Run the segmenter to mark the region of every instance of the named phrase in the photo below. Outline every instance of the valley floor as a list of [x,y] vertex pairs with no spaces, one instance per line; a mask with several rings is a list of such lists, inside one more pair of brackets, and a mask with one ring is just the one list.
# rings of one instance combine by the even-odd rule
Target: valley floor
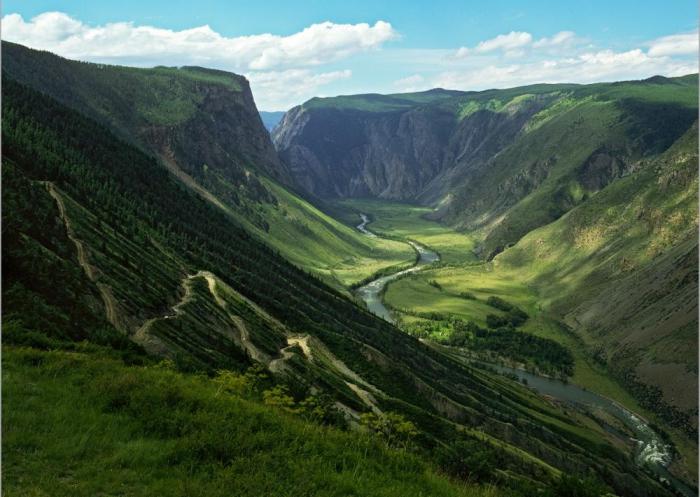
[[[636,399],[611,376],[604,366],[595,361],[574,330],[564,325],[549,312],[546,303],[538,297],[540,289],[525,282],[532,276],[513,269],[496,258],[493,262],[479,262],[473,251],[478,243],[478,238],[472,234],[459,232],[425,218],[430,209],[414,205],[374,200],[351,200],[338,201],[338,206],[344,213],[342,220],[349,224],[359,220],[359,213],[366,213],[372,221],[368,228],[379,235],[397,239],[418,241],[441,255],[441,263],[390,282],[383,295],[385,305],[393,311],[399,327],[424,339],[444,343],[454,331],[454,321],[472,322],[481,327],[487,327],[487,317],[495,312],[493,307],[487,304],[488,298],[497,297],[525,311],[529,317],[519,330],[561,344],[574,356],[573,375],[566,375],[566,380],[585,389],[618,402],[626,408],[662,426],[655,415],[639,405]],[[692,481],[696,479],[697,459],[697,446],[677,431],[666,428],[681,456],[671,467],[675,472]],[[519,361],[499,354],[487,353],[485,359],[537,371],[541,374],[552,372],[539,370],[535,364]]]

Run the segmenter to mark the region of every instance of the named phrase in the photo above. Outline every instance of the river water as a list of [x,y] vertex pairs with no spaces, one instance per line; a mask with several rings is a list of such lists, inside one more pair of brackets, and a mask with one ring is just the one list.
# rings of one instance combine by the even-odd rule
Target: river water
[[692,489],[684,482],[671,475],[667,468],[672,460],[671,448],[664,441],[643,419],[614,401],[569,383],[565,383],[559,380],[542,377],[522,370],[488,363],[488,367],[492,368],[499,372],[514,375],[520,380],[526,380],[528,386],[541,394],[552,397],[560,401],[586,408],[599,408],[612,415],[623,423],[634,435],[632,439],[635,443],[635,459],[638,465],[647,467],[657,476],[660,481],[665,482],[681,494],[688,497],[697,497],[697,491]]
[[[395,322],[390,311],[383,303],[382,295],[384,289],[388,283],[397,279],[404,275],[421,270],[424,267],[440,260],[440,258],[438,254],[415,242],[411,241],[408,242],[419,254],[418,260],[415,265],[410,268],[376,279],[358,289],[357,294],[366,304],[369,311],[389,322],[393,323]],[[361,214],[362,223],[356,228],[368,236],[377,236],[366,228],[369,221],[367,215]]]
[[[521,370],[493,364],[488,364],[498,372],[517,376],[521,380],[526,380],[528,386],[539,393],[573,405],[582,406],[587,409],[598,408],[603,410],[618,419],[634,434],[636,464],[649,468],[660,480],[670,486],[678,493],[686,497],[696,497],[698,493],[682,481],[670,474],[667,468],[672,459],[671,449],[655,431],[640,417],[612,400],[569,383],[543,377]],[[390,311],[383,303],[383,291],[387,284],[406,274],[419,271],[428,265],[441,260],[438,254],[419,244],[409,241],[413,248],[418,251],[420,257],[413,267],[388,275],[376,279],[358,289],[357,294],[366,304],[369,311],[391,323],[395,322]],[[377,236],[366,228],[370,220],[365,214],[361,214],[362,223],[356,228],[367,236]]]

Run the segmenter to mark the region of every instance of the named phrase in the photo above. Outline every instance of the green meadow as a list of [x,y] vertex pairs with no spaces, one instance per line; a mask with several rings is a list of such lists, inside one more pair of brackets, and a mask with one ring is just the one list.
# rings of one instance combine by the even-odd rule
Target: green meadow
[[347,223],[360,223],[359,213],[370,215],[371,222],[368,228],[379,235],[402,240],[414,240],[439,253],[442,262],[450,264],[468,262],[478,260],[473,252],[475,245],[475,239],[468,234],[459,232],[426,218],[432,211],[430,208],[397,202],[392,202],[369,199],[350,199],[337,202],[336,207],[341,210],[340,218]]
[[486,497],[498,495],[495,489],[450,481],[409,451],[389,448],[370,434],[343,431],[302,419],[251,394],[224,389],[217,379],[178,373],[165,365],[129,366],[101,351],[49,352],[24,348],[3,347],[3,486],[18,496],[93,496],[97,495],[154,496],[324,496],[355,495],[385,497],[403,495]]

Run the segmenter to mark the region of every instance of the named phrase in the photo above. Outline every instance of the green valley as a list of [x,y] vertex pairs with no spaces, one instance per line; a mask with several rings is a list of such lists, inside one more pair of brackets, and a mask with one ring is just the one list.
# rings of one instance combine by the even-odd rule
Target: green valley
[[697,491],[697,406],[698,172],[697,75],[615,83],[538,85],[476,92],[435,89],[422,92],[315,97],[285,113],[270,135],[264,127],[247,78],[233,73],[194,66],[139,68],[76,61],[2,41],[2,377],[3,485],[9,495],[189,495],[569,497],[689,497]]

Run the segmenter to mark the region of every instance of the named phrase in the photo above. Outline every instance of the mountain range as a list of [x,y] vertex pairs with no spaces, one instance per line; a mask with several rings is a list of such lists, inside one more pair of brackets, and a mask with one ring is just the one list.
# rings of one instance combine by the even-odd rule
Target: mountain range
[[[270,136],[243,76],[199,67],[141,69],[80,62],[2,42],[3,317],[3,483],[27,494],[86,495],[111,492],[117,484],[130,494],[289,495],[673,495],[673,490],[637,461],[629,430],[600,412],[582,410],[539,395],[512,378],[412,334],[368,312],[352,289],[378,276],[414,265],[416,254],[400,235],[367,236],[355,228],[356,213],[342,202],[358,198],[409,202],[426,210],[420,222],[474,238],[473,249],[430,269],[434,282],[477,266],[516,275],[537,295],[538,305],[639,402],[676,453],[670,472],[692,488],[698,481],[691,468],[697,456],[697,355],[689,353],[697,348],[697,76],[593,85],[546,85],[482,92],[433,91],[396,95],[363,95],[311,100],[285,114]],[[559,351],[557,339],[541,337],[536,344]]]

